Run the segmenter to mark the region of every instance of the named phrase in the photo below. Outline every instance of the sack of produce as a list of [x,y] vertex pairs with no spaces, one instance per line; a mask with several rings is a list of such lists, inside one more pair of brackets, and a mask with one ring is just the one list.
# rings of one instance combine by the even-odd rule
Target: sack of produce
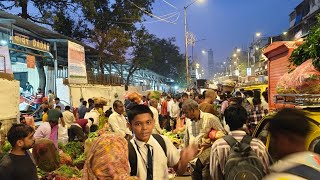
[[293,94],[319,94],[320,92],[320,72],[315,69],[312,63],[312,59],[306,61],[295,69],[295,70],[290,73],[287,73],[283,76],[282,76],[277,85],[277,93],[284,94],[292,93]]

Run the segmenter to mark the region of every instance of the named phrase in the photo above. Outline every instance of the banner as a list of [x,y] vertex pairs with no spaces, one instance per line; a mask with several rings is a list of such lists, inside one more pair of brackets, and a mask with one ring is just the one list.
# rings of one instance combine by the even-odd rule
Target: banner
[[11,61],[9,51],[9,50],[8,46],[0,46],[0,72],[3,72],[11,74],[14,72],[12,72]]
[[252,74],[251,68],[247,68],[247,76],[251,76]]
[[86,84],[88,83],[87,78],[86,68],[85,59],[85,54],[84,47],[80,45],[70,41],[68,41],[68,79],[70,84]]
[[27,68],[31,68],[34,69],[35,67],[35,56],[29,55],[28,54],[26,58],[27,62]]

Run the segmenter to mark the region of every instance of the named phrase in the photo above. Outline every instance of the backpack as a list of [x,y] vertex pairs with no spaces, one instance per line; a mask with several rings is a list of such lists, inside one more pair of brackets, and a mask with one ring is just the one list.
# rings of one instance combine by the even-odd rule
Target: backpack
[[[128,154],[131,171],[130,174],[132,176],[136,176],[137,174],[137,165],[138,167],[137,160],[137,154],[135,149],[130,141],[128,143]],[[152,135],[160,145],[162,148],[166,156],[167,156],[167,150],[166,145],[164,139],[160,136],[162,135],[156,134],[152,134]]]
[[228,155],[224,170],[224,179],[227,180],[243,180],[241,179],[250,180],[258,180],[262,179],[265,174],[264,173],[264,168],[260,158],[259,158],[255,152],[251,149],[250,144],[252,137],[247,135],[243,137],[243,138],[240,143],[233,137],[230,135],[224,137],[224,139],[230,146],[231,147],[229,157]]
[[298,176],[305,179],[312,180],[316,180],[320,179],[320,172],[317,170],[313,168],[303,164],[296,166],[291,168],[284,171],[282,172],[287,173],[297,176]]

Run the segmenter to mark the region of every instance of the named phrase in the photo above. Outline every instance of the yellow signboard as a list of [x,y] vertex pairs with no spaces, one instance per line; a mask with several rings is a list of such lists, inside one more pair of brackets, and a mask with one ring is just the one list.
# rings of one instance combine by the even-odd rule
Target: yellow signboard
[[41,51],[50,52],[50,43],[46,41],[29,36],[25,35],[15,32],[14,31],[14,36],[12,38],[12,43],[18,45]]

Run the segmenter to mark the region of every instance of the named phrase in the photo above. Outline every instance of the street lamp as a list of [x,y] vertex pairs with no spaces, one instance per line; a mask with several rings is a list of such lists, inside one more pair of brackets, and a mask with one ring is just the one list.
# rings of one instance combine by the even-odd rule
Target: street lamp
[[238,52],[237,53],[241,52],[241,49],[239,48],[238,47],[236,51]]
[[187,86],[189,86],[189,70],[188,53],[188,42],[187,25],[187,8],[190,7],[190,6],[198,1],[202,2],[204,0],[194,0],[193,2],[188,5],[184,7],[184,25],[185,41],[185,52],[186,68],[186,74],[187,82]]
[[259,33],[258,31],[256,34],[256,37],[260,37],[261,35],[260,31]]
[[197,38],[193,38],[195,39],[192,41],[192,61],[194,61],[194,49],[195,43],[206,40],[207,39],[203,39],[205,38],[198,40],[194,40]]

